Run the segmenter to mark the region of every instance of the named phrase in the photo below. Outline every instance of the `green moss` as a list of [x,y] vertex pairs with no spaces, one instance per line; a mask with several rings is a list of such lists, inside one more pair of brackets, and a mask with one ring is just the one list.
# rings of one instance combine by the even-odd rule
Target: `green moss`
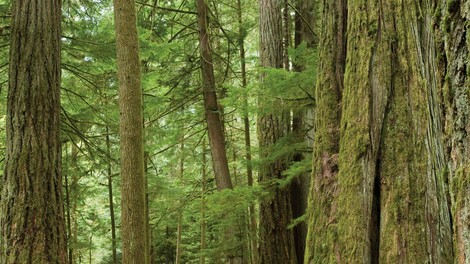
[[435,10],[434,9],[433,17],[432,22],[433,20],[433,25],[436,26],[440,24],[442,17],[442,8],[441,10],[440,6],[439,4]]

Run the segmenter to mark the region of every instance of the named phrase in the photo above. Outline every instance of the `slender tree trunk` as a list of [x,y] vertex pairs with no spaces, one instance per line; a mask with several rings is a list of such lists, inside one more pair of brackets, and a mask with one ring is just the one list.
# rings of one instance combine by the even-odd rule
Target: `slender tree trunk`
[[[260,263],[264,264],[275,263],[297,263],[292,229],[286,228],[292,218],[291,211],[289,186],[280,188],[274,187],[271,191],[274,193],[272,198],[261,201],[260,208],[260,246],[259,251]],[[260,59],[262,67],[283,68],[283,40],[281,10],[282,1],[272,0],[259,0],[260,12]],[[287,121],[283,113],[272,113],[267,110],[267,103],[265,99],[259,98],[260,113],[258,117],[258,124],[260,151],[260,157],[262,161],[269,156],[269,148],[273,146],[278,140],[286,134],[286,125]],[[285,158],[280,158],[272,162],[263,162],[260,166],[259,177],[260,183],[267,182],[274,179],[279,179],[283,177],[282,173],[286,168],[287,157]],[[261,82],[262,89],[270,89],[263,85],[263,76]]]
[[[182,243],[181,239],[182,233],[182,209],[178,212],[177,221],[177,232],[176,251],[175,264],[180,264],[181,262],[182,248]],[[178,177],[181,182],[183,177],[184,171],[184,131],[180,128],[181,136],[180,153],[178,173]],[[181,201],[178,202],[181,204]]]
[[[253,169],[251,151],[251,145],[250,122],[248,110],[248,96],[246,95],[243,100],[243,118],[244,128],[245,150],[245,158],[247,165],[247,183],[249,187],[253,186]],[[246,61],[244,40],[247,33],[243,25],[242,8],[241,0],[237,0],[237,11],[239,27],[239,35],[238,42],[240,53],[240,61],[242,84],[242,86],[245,90],[247,86]],[[254,204],[251,204],[249,208],[249,228],[251,251],[251,258],[252,264],[257,264],[259,261],[258,253],[257,232],[256,213]]]
[[68,262],[69,264],[73,264],[74,263],[73,252],[73,248],[71,244],[73,234],[72,233],[71,208],[70,189],[69,179],[70,175],[70,165],[71,165],[69,161],[67,149],[68,149],[67,144],[68,143],[65,143],[65,147],[66,151],[65,155],[66,159],[66,170],[64,174],[65,182],[66,200],[66,204],[67,228],[67,233],[68,255]]
[[[206,158],[206,145],[205,136],[202,143],[202,162],[201,166],[202,166],[201,172],[202,176],[201,183],[202,187],[201,194],[202,203],[201,204],[201,239],[200,243],[201,243],[200,247],[201,251],[205,250],[206,246],[206,224],[205,220],[206,204],[205,196],[206,188],[206,173],[207,175],[206,166],[207,163]],[[200,264],[205,264],[205,256],[201,253],[200,260]]]
[[229,188],[232,188],[232,184],[229,171],[224,139],[223,126],[220,117],[220,110],[217,100],[212,57],[211,53],[209,33],[207,29],[208,22],[207,15],[207,6],[204,0],[196,0],[198,16],[199,37],[202,68],[202,73],[203,89],[205,113],[209,136],[209,141],[212,158],[213,167],[216,183],[218,190]]
[[109,134],[109,126],[106,126],[106,149],[108,157],[107,167],[108,189],[108,197],[110,213],[111,229],[111,236],[112,242],[111,246],[112,250],[112,256],[113,264],[117,264],[117,255],[116,248],[117,250],[116,241],[116,229],[115,220],[113,196],[113,184],[112,177],[111,154],[111,146]]
[[284,67],[288,72],[290,69],[290,63],[288,50],[291,45],[291,31],[290,33],[291,22],[290,15],[289,0],[284,0],[283,3],[282,13],[283,25],[283,63]]
[[[307,47],[312,48],[317,44],[312,31],[315,27],[315,1],[305,0],[296,0],[295,25],[294,44],[297,49],[302,42],[306,42]],[[308,198],[310,178],[310,173],[304,173],[292,181],[291,188],[291,199],[293,218],[298,218],[304,215],[308,206]],[[306,142],[308,146],[313,146],[313,107],[309,107],[305,109],[295,109],[293,113],[292,127],[292,131],[297,140]],[[294,227],[294,236],[297,258],[299,264],[303,264],[304,262],[307,232],[307,223],[304,221]],[[292,159],[297,162],[306,159],[302,153],[296,153]],[[293,64],[293,71],[300,72],[304,70],[303,65]],[[314,87],[308,93],[314,94]],[[300,102],[306,104],[312,102]]]
[[61,44],[61,0],[45,1],[21,0],[23,1],[12,1],[12,18],[11,22],[9,72],[9,86],[7,102],[6,133],[7,142],[4,174],[0,206],[0,264],[29,263],[39,264],[67,262],[66,235],[62,190],[60,128],[60,118]]
[[69,191],[71,210],[70,209],[71,223],[71,234],[67,241],[70,248],[72,248],[72,263],[80,263],[79,258],[80,254],[80,250],[77,249],[78,235],[78,213],[77,209],[79,197],[79,178],[80,180],[78,169],[78,158],[79,150],[77,146],[72,142],[71,146],[70,163],[69,165],[71,169],[68,174],[70,182],[69,185]]
[[140,85],[140,64],[138,50],[138,39],[134,1],[126,0],[114,0],[117,61],[119,85],[120,128],[121,146],[120,150],[121,156],[121,176],[122,180],[121,193],[122,197],[121,206],[121,223],[123,264],[145,264],[148,260],[146,226],[145,184],[144,167],[143,134],[142,91]]

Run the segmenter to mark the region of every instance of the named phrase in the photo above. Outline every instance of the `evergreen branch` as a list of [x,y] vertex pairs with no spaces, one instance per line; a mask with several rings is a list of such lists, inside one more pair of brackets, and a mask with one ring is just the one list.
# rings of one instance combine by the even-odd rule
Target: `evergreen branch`
[[196,98],[202,94],[203,93],[197,93],[197,94],[173,107],[157,116],[157,117],[145,123],[145,127],[147,127],[151,125],[157,121],[161,118],[179,109],[183,106],[188,102]]
[[183,28],[181,29],[172,36],[168,41],[168,43],[170,43],[175,39],[177,39],[175,38],[184,31],[189,28],[192,29],[193,29],[194,32],[191,34],[198,32],[193,28],[190,27],[192,26],[196,23],[195,21],[187,25],[183,25]]
[[316,37],[317,37],[317,35],[310,24],[297,8],[289,2],[288,4],[300,17],[308,27],[311,33]]
[[67,39],[76,41],[89,44],[92,45],[98,46],[105,45],[114,44],[115,42],[113,41],[109,42],[105,42],[99,43],[88,41],[81,39],[80,39],[73,37],[63,35],[60,37]]
[[140,4],[140,5],[150,7],[161,10],[166,11],[174,12],[179,13],[188,14],[197,15],[197,12],[192,11],[182,10],[177,9],[169,8],[153,5],[152,5],[138,1],[135,1],[135,3]]
[[299,84],[298,87],[304,92],[305,92],[309,99],[310,98],[314,103],[314,105],[316,101],[314,97],[315,96],[313,96],[306,90],[301,86]]
[[194,132],[180,140],[158,151],[151,155],[149,155],[149,157],[153,157],[162,153],[170,149],[171,148],[176,146],[180,144],[181,142],[186,140],[201,132],[206,130],[205,126],[204,128],[201,129]]

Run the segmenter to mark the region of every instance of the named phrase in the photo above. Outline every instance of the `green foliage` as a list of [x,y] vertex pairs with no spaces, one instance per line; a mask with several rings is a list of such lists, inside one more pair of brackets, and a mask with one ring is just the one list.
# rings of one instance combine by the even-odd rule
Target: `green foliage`
[[[216,260],[223,259],[226,253],[241,248],[248,242],[251,237],[256,236],[256,234],[251,234],[247,232],[248,224],[248,208],[252,205],[256,205],[259,198],[270,194],[262,187],[247,187],[243,186],[212,193],[208,197],[206,206],[206,216],[203,220],[210,226],[206,236],[213,238],[208,244],[207,248],[200,253],[208,258],[210,263],[214,263]],[[238,233],[236,230],[241,230],[242,233]]]
[[[216,191],[208,154],[206,164],[202,164],[202,155],[207,152],[202,142],[207,138],[202,103],[199,49],[194,2],[182,1],[157,2],[158,8],[153,8],[154,2],[137,3],[144,107],[145,149],[148,155],[147,166],[149,213],[153,258],[156,263],[169,263],[175,260],[177,219],[181,218],[182,234],[182,263],[195,263],[204,255],[208,263],[217,263],[226,256],[224,252],[238,250],[257,234],[248,232],[247,208],[270,196],[270,189],[257,185],[247,188],[243,115],[249,115],[251,124],[253,165],[258,165],[255,115],[260,112],[257,99],[260,95],[277,108],[264,109],[271,112],[282,111],[290,112],[312,107],[316,64],[315,52],[303,46],[288,51],[293,63],[305,68],[302,73],[271,69],[259,69],[265,75],[270,89],[264,91],[258,87],[257,50],[258,34],[257,30],[258,12],[254,0],[242,0],[243,23],[238,26],[236,8],[230,3],[210,1],[210,31],[213,41],[214,62],[217,87],[224,115],[226,143],[234,189],[221,192]],[[118,90],[115,63],[114,25],[111,1],[73,0],[63,2],[62,45],[62,151],[64,190],[69,196],[65,206],[66,218],[70,217],[69,247],[73,250],[75,260],[92,258],[92,263],[111,263],[111,236],[110,209],[108,197],[108,176],[112,176],[115,218],[118,230],[120,223],[119,131]],[[9,21],[9,0],[0,0],[0,175],[2,175],[5,146],[5,120],[8,65]],[[272,147],[269,159],[281,157],[291,160],[294,154],[301,152],[306,156],[302,162],[292,163],[284,178],[276,182],[275,186],[283,186],[299,175],[308,171],[310,149],[291,134]],[[238,41],[240,28],[245,45],[248,87],[242,87]],[[201,227],[202,222],[206,225],[206,248],[201,250]],[[203,165],[206,171],[205,192],[201,193]],[[226,237],[232,226],[244,231]],[[117,229],[118,257],[121,238]],[[106,143],[107,134],[110,140],[110,149]],[[182,161],[183,173],[178,172]]]

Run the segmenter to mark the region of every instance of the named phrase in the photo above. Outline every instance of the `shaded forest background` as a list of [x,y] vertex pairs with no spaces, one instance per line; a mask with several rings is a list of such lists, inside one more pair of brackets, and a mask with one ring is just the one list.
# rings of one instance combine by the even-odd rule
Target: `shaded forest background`
[[[122,1],[122,6],[136,16],[139,58],[119,54],[120,50],[132,50],[132,37],[116,28],[112,1],[67,0],[61,3],[60,60],[60,124],[61,184],[58,211],[62,210],[64,246],[45,253],[65,257],[44,263],[121,263],[123,250],[125,263],[423,263],[470,263],[470,104],[469,99],[470,1],[447,0],[337,1],[280,0],[196,1]],[[23,252],[13,234],[18,228],[26,246],[35,232],[17,227],[6,212],[13,212],[15,197],[15,183],[7,153],[9,144],[7,119],[15,114],[7,106],[7,92],[12,90],[12,64],[10,45],[13,41],[11,1],[0,0],[0,171],[2,187],[0,218],[0,263],[14,263],[13,252]],[[130,165],[141,163],[145,182],[138,194],[142,196],[142,225],[131,225],[122,218],[122,205],[133,197],[133,190],[125,189],[130,178],[121,175],[124,162],[139,156],[122,152],[122,112],[142,109],[142,121],[133,127],[142,127],[142,159]],[[124,69],[139,69],[142,105],[119,102],[124,79],[117,79]],[[140,228],[142,247],[128,251],[120,246],[134,242],[120,232],[125,227],[132,233]],[[134,60],[138,66],[115,66]],[[36,219],[19,216],[26,225]],[[23,179],[27,173],[18,172],[17,179]]]

